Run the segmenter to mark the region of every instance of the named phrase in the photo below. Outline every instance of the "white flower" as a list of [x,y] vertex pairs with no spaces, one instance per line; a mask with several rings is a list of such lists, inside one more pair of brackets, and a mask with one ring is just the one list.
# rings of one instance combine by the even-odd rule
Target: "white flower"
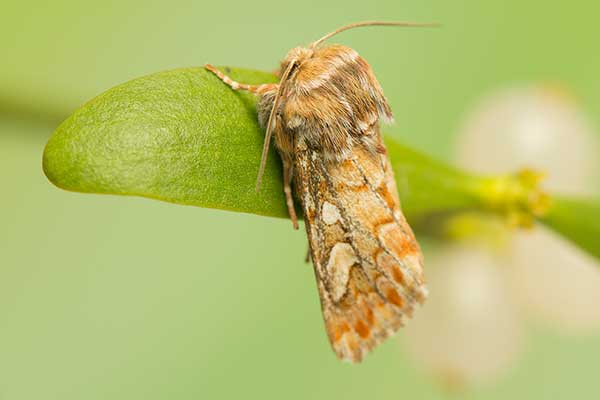
[[427,265],[429,296],[426,304],[415,316],[414,320],[406,327],[405,336],[409,352],[427,369],[452,387],[459,387],[485,381],[503,371],[510,365],[521,348],[522,328],[518,314],[515,310],[514,297],[505,281],[506,277],[502,270],[502,260],[479,246],[457,245],[444,246],[430,257]]
[[600,271],[598,262],[589,255],[548,229],[541,226],[534,230],[514,233],[511,250],[512,259],[507,270],[511,278],[510,282],[522,305],[532,316],[542,320],[564,333],[577,333],[600,332]]
[[[545,321],[563,332],[584,333],[600,330],[600,269],[597,261],[545,227],[537,226],[533,230],[513,232],[506,227],[499,227],[500,235],[506,237],[501,247],[495,239],[460,242],[446,245],[426,259],[426,268],[431,294],[425,306],[406,329],[405,342],[417,361],[446,382],[463,385],[480,383],[499,376],[515,361],[522,345],[523,329],[522,318],[527,317]],[[588,122],[572,98],[557,90],[544,87],[522,87],[503,90],[484,99],[467,118],[458,142],[458,158],[460,166],[475,172],[500,174],[530,166],[547,173],[546,189],[551,193],[580,194],[593,192],[598,170],[598,148]]]
[[549,191],[564,194],[588,194],[598,189],[598,144],[587,119],[574,99],[567,92],[556,87],[537,86],[504,89],[483,99],[466,118],[458,137],[457,156],[458,165],[472,171],[487,173],[500,174],[526,167],[531,167],[548,173],[545,186]]

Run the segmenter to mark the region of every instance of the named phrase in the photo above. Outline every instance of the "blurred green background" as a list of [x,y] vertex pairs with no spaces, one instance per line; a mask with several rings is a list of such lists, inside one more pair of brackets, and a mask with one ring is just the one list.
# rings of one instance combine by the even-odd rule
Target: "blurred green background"
[[[545,1],[345,1],[286,3],[264,0],[249,2],[153,1],[83,2],[68,0],[22,2],[4,0],[0,17],[2,56],[0,67],[0,380],[0,399],[213,399],[438,398],[453,397],[412,364],[396,338],[383,345],[360,366],[338,363],[326,341],[311,267],[303,263],[307,243],[303,234],[292,230],[288,221],[179,206],[139,199],[66,193],[52,186],[41,172],[41,155],[45,142],[59,122],[82,103],[112,86],[138,76],[165,69],[209,63],[271,70],[292,46],[308,42],[344,23],[367,19],[440,21],[443,29],[365,30],[344,33],[337,40],[357,49],[370,62],[386,92],[398,122],[390,130],[405,142],[441,159],[451,160],[454,136],[464,114],[488,90],[517,83],[558,82],[574,93],[597,127],[600,117],[600,55],[597,50],[599,5],[588,0],[555,4]],[[467,399],[559,399],[600,396],[596,367],[600,354],[600,336],[567,337],[533,325],[535,339],[514,369],[495,383],[463,393]]]

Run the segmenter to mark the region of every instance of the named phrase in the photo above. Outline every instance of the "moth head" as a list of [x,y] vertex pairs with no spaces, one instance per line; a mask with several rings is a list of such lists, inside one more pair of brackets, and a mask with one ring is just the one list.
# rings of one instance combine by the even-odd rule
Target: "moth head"
[[314,49],[299,46],[294,48],[290,50],[282,61],[280,71],[285,71],[293,61],[297,65],[301,65],[305,61],[309,59],[314,55]]

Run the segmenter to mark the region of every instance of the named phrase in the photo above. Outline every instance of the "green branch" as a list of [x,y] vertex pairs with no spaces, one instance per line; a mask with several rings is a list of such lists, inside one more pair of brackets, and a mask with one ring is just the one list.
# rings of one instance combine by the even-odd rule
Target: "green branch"
[[68,112],[53,105],[47,104],[40,104],[28,98],[26,99],[19,98],[18,96],[11,96],[4,94],[0,94],[0,118],[10,120],[27,121],[46,126],[53,127],[68,116]]

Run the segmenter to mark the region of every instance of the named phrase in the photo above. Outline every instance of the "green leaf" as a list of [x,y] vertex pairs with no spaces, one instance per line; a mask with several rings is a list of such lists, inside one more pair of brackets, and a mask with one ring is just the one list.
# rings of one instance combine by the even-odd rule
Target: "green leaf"
[[[282,217],[287,215],[280,182],[281,178],[277,155],[271,151],[261,191],[257,194],[254,189],[263,137],[257,122],[253,95],[232,90],[202,68],[188,68],[159,73],[137,79],[111,89],[87,103],[60,125],[49,141],[44,152],[43,165],[45,173],[54,184],[64,189],[83,192],[142,196],[177,203]],[[256,83],[277,81],[273,75],[261,72],[232,69],[227,72],[244,82]]]
[[600,200],[579,199],[555,196],[552,200],[552,204],[546,215],[541,218],[542,222],[568,238],[579,246],[598,258],[600,258]]
[[[111,89],[85,104],[60,125],[48,142],[43,155],[43,169],[52,183],[67,190],[82,192],[141,196],[175,203],[287,218],[282,186],[280,159],[271,148],[260,193],[254,190],[263,141],[263,134],[257,123],[254,95],[232,90],[212,74],[202,68],[187,68],[153,74],[126,83]],[[426,231],[443,216],[460,211],[473,210],[507,216],[509,220],[523,225],[544,214],[548,200],[539,190],[537,175],[529,171],[495,177],[482,177],[463,172],[432,159],[398,143],[390,137],[385,137],[396,178],[404,212],[411,223]],[[548,217],[548,223],[592,252],[597,251],[597,245],[589,239],[581,241],[581,232],[598,232],[596,226],[584,216],[573,214],[558,201]],[[240,82],[255,84],[277,81],[274,76],[267,73],[234,68],[224,68],[226,73]]]

